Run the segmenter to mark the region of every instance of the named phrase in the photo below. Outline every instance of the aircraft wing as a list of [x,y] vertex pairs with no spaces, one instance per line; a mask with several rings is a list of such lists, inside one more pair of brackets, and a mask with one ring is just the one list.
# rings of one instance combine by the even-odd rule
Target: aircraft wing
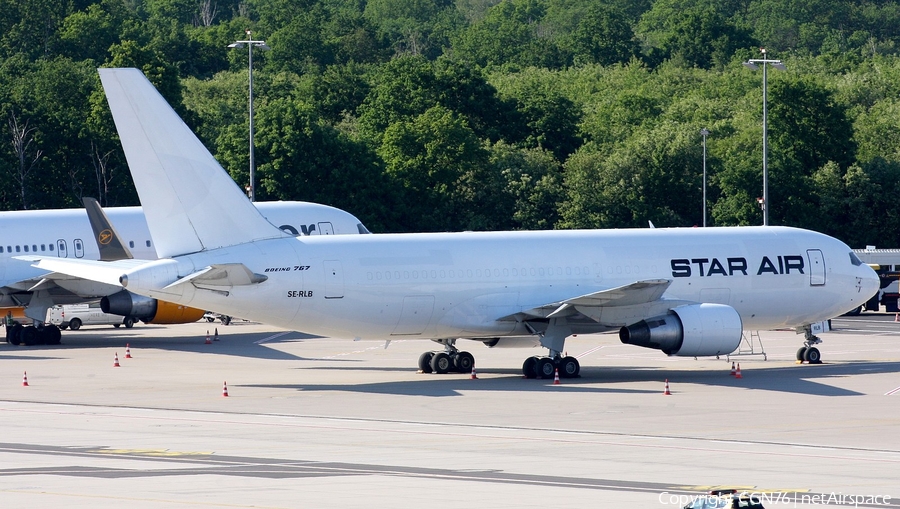
[[560,315],[574,307],[620,307],[644,304],[659,300],[671,284],[671,280],[663,279],[653,279],[640,281],[617,287],[542,305],[514,314],[499,319],[507,320],[524,315],[535,318],[550,318]]

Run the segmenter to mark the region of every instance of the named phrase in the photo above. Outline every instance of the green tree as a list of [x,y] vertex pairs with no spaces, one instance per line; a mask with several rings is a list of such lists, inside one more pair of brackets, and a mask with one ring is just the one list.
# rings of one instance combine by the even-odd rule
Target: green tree
[[747,32],[736,27],[723,8],[727,4],[706,0],[657,0],[651,9],[643,14],[637,28],[638,33],[647,49],[648,56],[654,61],[665,59],[680,59],[687,65],[708,68],[714,65],[723,66],[727,63],[738,48],[745,48],[751,44],[751,40]]
[[396,122],[386,129],[378,153],[384,162],[386,171],[400,189],[400,201],[405,221],[402,225],[405,231],[448,231],[493,229],[498,218],[494,215],[493,198],[502,193],[503,183],[499,176],[487,171],[487,153],[464,119],[442,106],[435,106],[410,120]]

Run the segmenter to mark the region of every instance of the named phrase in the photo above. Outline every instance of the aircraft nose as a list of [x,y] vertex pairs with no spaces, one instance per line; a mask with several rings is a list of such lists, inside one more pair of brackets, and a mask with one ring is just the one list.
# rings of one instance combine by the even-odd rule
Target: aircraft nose
[[869,266],[864,264],[860,268],[862,269],[861,282],[861,287],[860,291],[867,299],[870,298],[876,294],[880,288],[880,280],[878,274]]

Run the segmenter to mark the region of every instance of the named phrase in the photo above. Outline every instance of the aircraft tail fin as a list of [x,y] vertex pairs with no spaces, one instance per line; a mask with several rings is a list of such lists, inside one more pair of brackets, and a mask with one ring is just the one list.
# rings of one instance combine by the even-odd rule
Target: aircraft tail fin
[[101,79],[135,185],[139,195],[158,257],[165,258],[265,239],[289,236],[266,220],[140,70],[132,68],[99,69]]
[[88,197],[83,197],[82,200],[84,205],[99,249],[101,261],[114,261],[124,259],[132,259],[133,257],[129,249],[123,244],[120,236],[102,209],[99,203],[96,199]]

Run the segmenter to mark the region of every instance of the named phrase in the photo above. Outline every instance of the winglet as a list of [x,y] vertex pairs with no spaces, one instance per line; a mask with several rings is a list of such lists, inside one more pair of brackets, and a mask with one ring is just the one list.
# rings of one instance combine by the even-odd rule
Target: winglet
[[147,79],[140,70],[131,68],[99,69],[101,80],[158,255],[165,258],[265,239],[289,236],[265,219],[189,128]]
[[96,199],[84,196],[82,200],[85,207],[99,249],[101,261],[113,261],[125,259],[132,259],[133,257],[128,249],[122,242],[120,236],[104,212]]

